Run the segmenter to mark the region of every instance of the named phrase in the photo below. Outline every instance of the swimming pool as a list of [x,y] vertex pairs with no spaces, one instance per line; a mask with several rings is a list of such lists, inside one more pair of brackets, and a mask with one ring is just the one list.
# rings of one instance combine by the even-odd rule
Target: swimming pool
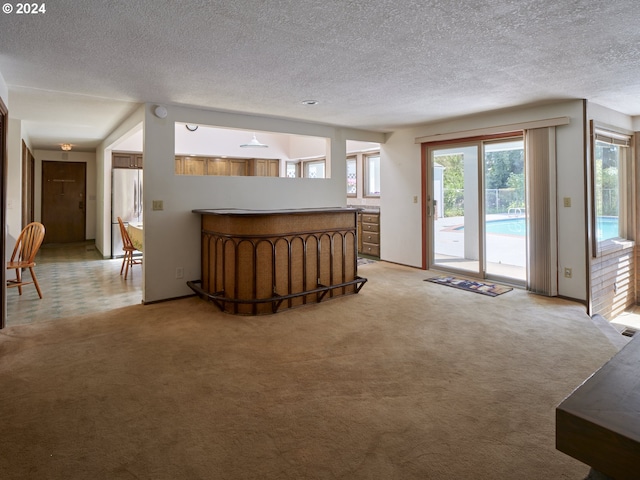
[[[512,218],[497,220],[491,220],[486,222],[485,226],[487,234],[524,236],[526,232],[526,220],[523,216],[519,218]],[[597,221],[598,231],[598,238],[614,238],[618,236],[618,218],[614,217],[599,217]],[[464,230],[464,226],[455,229],[459,231]]]
[[614,238],[619,237],[619,232],[618,217],[597,217],[596,221],[597,231],[597,239],[600,240]]
[[491,234],[524,236],[526,232],[526,222],[524,217],[518,218],[486,221],[486,233]]

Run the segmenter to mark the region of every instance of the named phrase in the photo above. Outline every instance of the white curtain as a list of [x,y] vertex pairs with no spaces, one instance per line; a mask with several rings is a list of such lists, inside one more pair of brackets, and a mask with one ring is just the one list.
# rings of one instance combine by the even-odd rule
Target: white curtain
[[555,127],[545,127],[525,130],[525,147],[526,163],[528,242],[527,289],[532,292],[556,297],[558,290],[557,245],[557,228],[556,209],[557,205],[556,188],[556,152]]

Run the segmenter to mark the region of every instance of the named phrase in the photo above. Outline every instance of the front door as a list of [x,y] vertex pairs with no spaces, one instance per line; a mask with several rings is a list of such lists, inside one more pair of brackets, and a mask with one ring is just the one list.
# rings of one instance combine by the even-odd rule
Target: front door
[[42,221],[46,230],[44,243],[61,243],[80,242],[85,240],[85,224],[86,164],[78,162],[68,162],[42,161]]

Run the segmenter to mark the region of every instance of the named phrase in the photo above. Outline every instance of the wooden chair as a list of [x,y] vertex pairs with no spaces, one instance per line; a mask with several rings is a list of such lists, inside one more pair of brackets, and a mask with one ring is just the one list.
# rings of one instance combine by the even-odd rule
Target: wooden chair
[[126,281],[130,267],[133,272],[133,265],[142,264],[142,259],[134,259],[133,254],[137,251],[141,251],[135,247],[132,242],[130,238],[127,230],[120,216],[118,220],[123,244],[123,249],[125,253],[122,264],[120,274],[122,275],[123,269],[125,273],[124,278]]
[[[13,280],[7,279],[6,284],[7,288],[17,287],[20,295],[22,295],[22,286],[33,283],[41,300],[43,298],[42,293],[33,269],[36,265],[34,259],[43,241],[45,234],[45,228],[43,224],[36,222],[32,222],[25,227],[21,232],[18,238],[12,254],[11,259],[7,264],[7,270],[14,269],[17,277]],[[22,269],[29,268],[32,281],[24,281],[22,278]]]

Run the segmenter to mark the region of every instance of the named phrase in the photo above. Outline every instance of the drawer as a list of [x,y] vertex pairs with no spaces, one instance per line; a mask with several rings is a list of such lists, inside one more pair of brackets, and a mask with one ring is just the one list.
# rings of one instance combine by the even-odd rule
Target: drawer
[[361,253],[368,255],[379,257],[380,255],[380,246],[363,242],[363,248]]
[[362,222],[365,223],[372,223],[379,224],[379,215],[369,214],[362,214]]
[[363,232],[362,235],[362,241],[366,243],[372,244],[379,245],[380,241],[380,235],[379,233],[371,232]]
[[364,223],[363,221],[362,226],[363,233],[364,232],[379,232],[379,224]]

